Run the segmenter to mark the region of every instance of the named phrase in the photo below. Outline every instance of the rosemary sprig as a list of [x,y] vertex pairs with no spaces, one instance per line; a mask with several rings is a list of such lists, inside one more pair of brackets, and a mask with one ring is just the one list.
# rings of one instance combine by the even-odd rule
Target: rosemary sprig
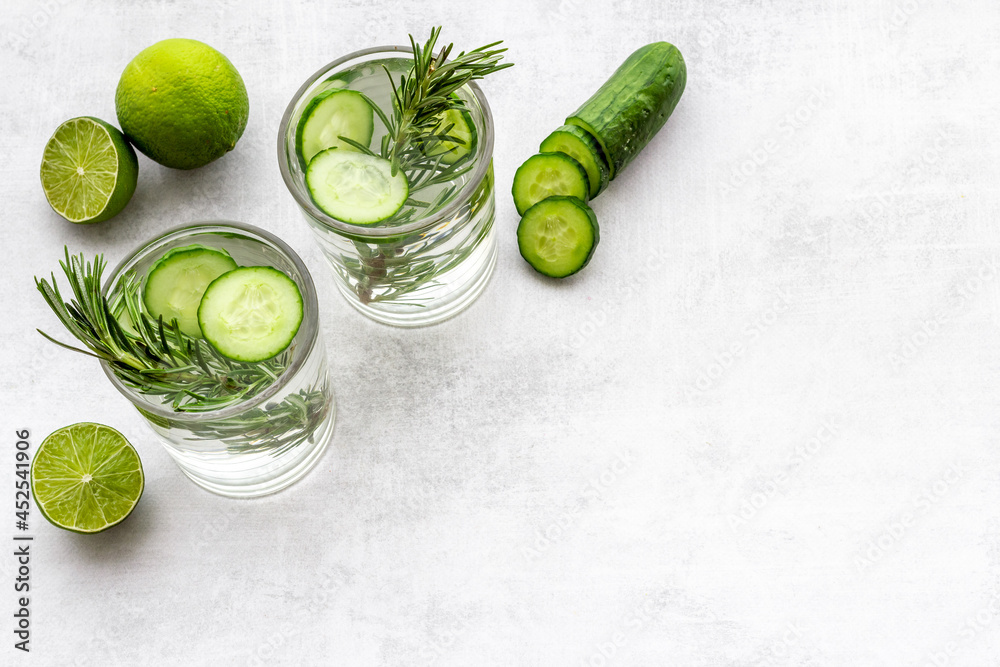
[[432,28],[429,39],[421,46],[410,34],[413,64],[408,74],[401,75],[397,84],[388,69],[383,66],[392,86],[392,115],[388,115],[373,105],[387,129],[381,145],[381,155],[392,163],[392,175],[404,168],[412,185],[411,171],[437,171],[441,160],[428,156],[430,149],[442,142],[457,140],[448,133],[453,126],[439,128],[443,114],[452,109],[465,110],[465,100],[451,95],[471,82],[511,66],[511,63],[499,64],[507,48],[494,48],[503,42],[497,41],[467,52],[461,52],[449,61],[454,45],[449,44],[434,54],[441,27]]
[[[162,318],[153,320],[142,308],[139,280],[133,272],[125,274],[109,300],[101,294],[101,277],[107,265],[99,254],[91,264],[82,256],[70,256],[67,248],[65,261],[60,262],[75,297],[67,303],[60,294],[54,274],[50,281],[36,278],[37,288],[65,327],[86,349],[65,344],[38,330],[45,338],[65,348],[105,360],[125,384],[146,395],[159,396],[177,412],[191,413],[216,411],[255,396],[271,385],[291,362],[292,348],[265,362],[243,363],[226,359],[204,341],[184,334],[175,322],[165,323]],[[228,417],[176,424],[139,407],[147,420],[164,428],[182,428],[198,439],[218,439],[233,453],[267,452],[273,456],[307,439],[312,443],[317,429],[331,410],[331,396],[324,377],[319,386],[307,387],[268,404]]]
[[[441,122],[449,110],[467,111],[466,101],[455,93],[471,82],[513,65],[501,62],[507,49],[498,47],[499,41],[451,57],[455,45],[449,44],[435,54],[441,27],[434,27],[426,43],[420,45],[411,34],[412,67],[396,81],[387,66],[382,65],[392,89],[390,113],[365,97],[386,129],[378,153],[345,137],[339,137],[361,151],[390,161],[393,176],[402,168],[406,176],[410,195],[401,210],[380,225],[395,226],[435,214],[451,201],[462,186],[462,177],[472,170],[474,153],[469,153],[451,165],[445,162],[443,153],[434,149],[444,143],[460,143],[462,139],[451,134],[455,124]],[[416,242],[425,257],[433,253],[433,246],[453,241],[452,234],[441,234],[435,243],[418,234],[404,239],[386,243],[354,242],[358,252],[357,259],[344,257],[344,263],[362,303],[405,300],[412,305],[423,305],[417,293],[437,284],[436,277],[460,262],[478,246],[474,243],[442,260],[416,259],[406,254],[407,247]],[[420,192],[436,186],[440,189],[432,196],[420,196]],[[470,211],[478,210],[478,200],[468,205]]]
[[217,410],[254,396],[271,384],[287,367],[290,357],[288,350],[270,360],[253,364],[230,361],[204,341],[184,334],[176,323],[150,318],[141,305],[140,282],[133,272],[127,273],[109,300],[101,292],[101,278],[107,264],[99,254],[92,263],[85,261],[84,255],[71,256],[67,248],[65,259],[60,264],[73,292],[70,302],[63,299],[53,273],[50,280],[36,278],[36,286],[66,329],[83,345],[83,349],[66,344],[39,330],[45,338],[63,347],[104,360],[125,384],[146,395],[159,396],[177,412],[195,412]]
[[[198,438],[220,440],[232,453],[245,453],[266,451],[273,456],[278,456],[288,448],[298,445],[305,440],[314,443],[317,436],[317,430],[332,408],[330,388],[325,383],[321,385],[289,394],[280,402],[272,402],[262,407],[251,409],[225,419],[211,419],[183,426]],[[147,413],[146,418],[155,422],[158,417]]]

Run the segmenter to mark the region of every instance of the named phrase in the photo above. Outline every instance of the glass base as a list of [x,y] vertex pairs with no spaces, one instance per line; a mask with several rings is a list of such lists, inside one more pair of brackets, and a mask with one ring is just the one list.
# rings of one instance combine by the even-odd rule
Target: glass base
[[215,463],[205,460],[191,461],[189,454],[177,454],[168,443],[164,442],[168,451],[183,473],[197,485],[215,494],[233,498],[248,498],[264,496],[283,490],[301,479],[316,465],[332,439],[332,435],[336,419],[336,401],[332,399],[329,414],[323,425],[313,433],[314,442],[305,441],[276,458],[262,456],[251,459],[223,457]]
[[361,303],[355,293],[341,280],[334,281],[349,304],[364,315],[380,323],[403,328],[414,328],[436,324],[455,316],[470,306],[481,294],[489,282],[495,267],[497,255],[497,246],[494,229],[483,241],[485,254],[476,273],[466,279],[467,283],[462,290],[446,299],[441,299],[422,307],[406,305],[370,305]]

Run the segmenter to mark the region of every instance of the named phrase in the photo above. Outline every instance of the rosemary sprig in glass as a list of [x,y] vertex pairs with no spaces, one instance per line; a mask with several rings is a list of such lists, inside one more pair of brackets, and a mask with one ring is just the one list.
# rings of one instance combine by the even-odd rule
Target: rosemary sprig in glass
[[[70,346],[39,330],[40,335],[61,346],[106,361],[121,381],[141,394],[159,397],[176,411],[184,413],[211,412],[239,403],[261,393],[289,366],[293,347],[269,360],[256,363],[235,362],[221,355],[207,342],[184,334],[175,323],[151,318],[142,307],[140,282],[133,271],[126,274],[109,299],[101,293],[102,276],[107,265],[101,255],[87,263],[83,255],[71,256],[67,248],[65,260],[60,263],[74,295],[70,301],[63,300],[53,273],[50,281],[36,278],[37,288],[64,326],[86,349]],[[185,423],[183,427],[197,437],[220,439],[233,452],[267,451],[276,454],[306,437],[312,438],[317,425],[324,419],[330,407],[325,386],[308,388],[228,418]],[[170,428],[170,421],[140,408],[149,421]]]
[[269,386],[287,367],[290,357],[289,349],[270,360],[254,364],[231,361],[220,354],[206,342],[184,334],[175,322],[169,323],[150,317],[141,306],[140,282],[133,272],[127,273],[110,300],[101,293],[101,279],[107,264],[99,254],[92,263],[85,261],[84,255],[71,256],[67,248],[65,261],[59,262],[73,292],[73,299],[67,302],[62,297],[53,273],[50,281],[36,278],[36,285],[46,301],[65,327],[87,349],[81,349],[61,342],[39,330],[43,336],[60,346],[104,360],[124,383],[141,393],[160,397],[177,412],[200,412],[217,410],[250,398]]
[[[448,134],[452,126],[441,127],[441,120],[446,112],[453,109],[466,110],[465,101],[454,94],[465,86],[488,75],[512,66],[512,63],[499,64],[507,48],[494,48],[503,42],[497,41],[467,52],[461,52],[449,61],[454,45],[448,43],[435,56],[434,52],[441,29],[439,25],[432,29],[427,42],[420,46],[410,34],[413,64],[408,74],[401,75],[397,84],[387,67],[383,66],[392,87],[392,115],[388,115],[376,105],[371,105],[387,129],[381,144],[381,156],[391,162],[393,176],[400,169],[405,170],[413,193],[415,184],[425,187],[431,183],[427,179],[436,180],[434,176],[422,178],[413,172],[429,172],[440,175],[442,168],[440,157],[428,156],[439,143],[461,141]],[[451,170],[451,165],[445,165],[444,172]]]
[[[443,161],[444,151],[436,150],[440,145],[461,143],[462,139],[450,134],[455,125],[441,121],[450,110],[467,111],[466,101],[456,93],[469,83],[514,65],[500,62],[507,48],[498,48],[501,40],[452,57],[454,45],[448,44],[435,53],[441,28],[435,26],[422,46],[410,35],[412,67],[396,81],[387,67],[383,67],[392,88],[392,110],[388,114],[370,99],[369,104],[387,130],[377,152],[346,137],[339,137],[360,151],[389,160],[393,176],[401,169],[407,178],[410,194],[400,211],[379,225],[388,226],[404,224],[420,217],[429,217],[446,206],[460,189],[459,179],[473,168],[474,152],[469,152],[452,164]],[[363,303],[391,300],[396,301],[435,284],[435,276],[446,270],[431,260],[416,260],[402,255],[402,249],[424,237],[419,235],[390,242],[371,243],[356,241],[358,261],[344,263],[355,279],[359,296]],[[423,189],[445,185],[435,196],[428,199],[418,195]],[[459,263],[465,256],[456,256],[449,259],[448,265]],[[478,206],[478,192],[469,206],[474,209]],[[419,300],[410,298],[411,305],[422,305]],[[450,241],[449,235],[442,235],[440,242]],[[430,250],[425,244],[421,252]]]

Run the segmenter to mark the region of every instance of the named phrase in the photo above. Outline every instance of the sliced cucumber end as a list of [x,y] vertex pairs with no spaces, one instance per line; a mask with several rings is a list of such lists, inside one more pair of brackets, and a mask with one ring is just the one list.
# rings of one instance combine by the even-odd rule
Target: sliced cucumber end
[[303,302],[300,290],[294,281],[281,271],[272,267],[257,266],[238,268],[220,276],[207,287],[198,310],[198,320],[205,339],[223,356],[239,362],[260,362],[274,357],[290,346],[301,324],[303,317]]
[[578,161],[561,152],[552,153],[539,153],[530,157],[517,169],[513,180],[512,193],[516,209],[520,215],[524,215],[529,208],[538,202],[553,196],[566,196],[575,197],[585,202],[589,199],[589,180],[585,169]]
[[306,173],[306,184],[313,200],[319,208],[332,217],[351,224],[370,225],[383,221],[391,217],[403,206],[409,195],[409,185],[401,169],[393,176],[391,163],[383,158],[362,153],[331,148],[318,153],[309,164]]
[[[605,156],[608,156],[608,148],[594,127],[586,121],[576,116],[571,116],[564,121],[568,125],[577,126],[586,132],[598,145]],[[616,170],[613,162],[609,158],[607,162],[609,170],[609,180],[613,180],[616,175]]]
[[590,260],[599,241],[599,227],[595,214],[585,201],[576,197],[554,196],[540,201],[527,210],[520,222],[517,231],[518,247],[523,258],[538,272],[550,277],[563,278],[574,274],[584,268]]
[[563,125],[554,131],[542,141],[539,148],[540,152],[557,152],[565,154],[580,163],[586,171],[589,183],[589,199],[593,199],[601,193],[608,185],[610,174],[608,162],[597,140],[581,127],[574,125]]

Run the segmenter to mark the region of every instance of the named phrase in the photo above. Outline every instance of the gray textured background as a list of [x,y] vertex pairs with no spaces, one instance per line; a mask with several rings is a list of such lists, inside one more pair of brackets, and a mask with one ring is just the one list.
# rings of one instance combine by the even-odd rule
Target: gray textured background
[[[33,651],[29,660],[11,647],[13,556],[0,556],[0,664],[661,665],[996,665],[1000,651],[1000,505],[997,185],[1000,9],[995,1],[682,2],[277,2],[33,3],[4,1],[0,9],[3,295],[0,537],[13,533],[13,430],[31,428],[34,446],[54,428],[85,419],[115,425],[139,447],[147,474],[146,494],[129,522],[94,538],[58,531],[33,512]],[[332,446],[309,478],[277,496],[244,503],[218,498],[188,483],[92,361],[48,345],[33,329],[59,330],[31,281],[55,268],[64,246],[116,262],[135,244],[177,223],[214,218],[240,219],[278,233],[302,254],[317,280],[340,412]],[[495,114],[500,256],[494,280],[470,311],[433,329],[398,330],[371,323],[345,304],[278,174],[274,145],[279,116],[298,85],[322,64],[360,47],[403,41],[440,22],[461,48],[505,38],[516,67],[484,83]],[[139,190],[122,216],[95,227],[74,227],[49,211],[37,180],[42,146],[59,122],[84,113],[115,121],[113,94],[121,69],[142,47],[174,35],[202,39],[227,54],[243,75],[251,96],[251,122],[234,153],[194,173],[169,171],[140,156]],[[689,86],[669,125],[594,205],[604,233],[587,271],[562,284],[540,279],[519,259],[513,233],[517,220],[507,191],[514,169],[634,48],[662,38],[680,46],[689,64]]]

